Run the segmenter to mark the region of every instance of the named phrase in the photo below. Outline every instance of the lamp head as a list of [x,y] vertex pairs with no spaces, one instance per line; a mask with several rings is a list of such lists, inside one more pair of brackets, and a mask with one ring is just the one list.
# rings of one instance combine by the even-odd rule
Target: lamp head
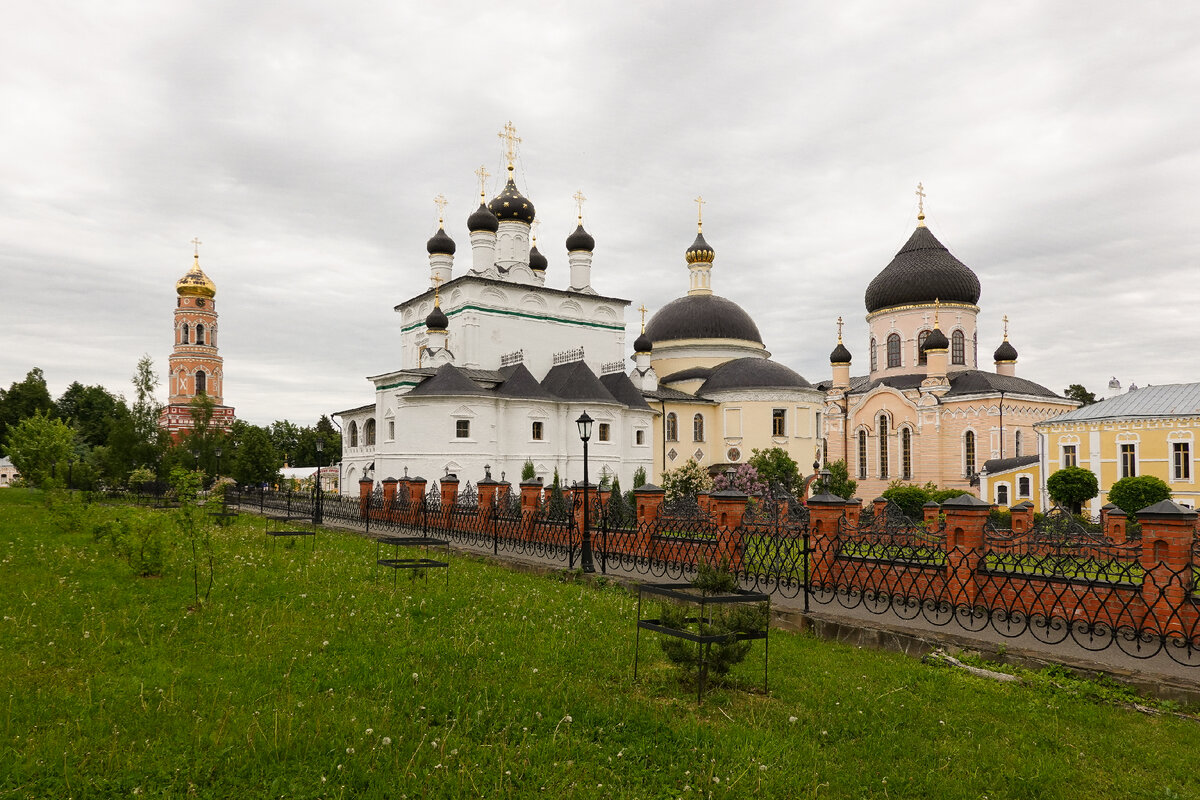
[[582,441],[587,442],[590,438],[594,420],[584,411],[576,421],[578,429],[579,435]]

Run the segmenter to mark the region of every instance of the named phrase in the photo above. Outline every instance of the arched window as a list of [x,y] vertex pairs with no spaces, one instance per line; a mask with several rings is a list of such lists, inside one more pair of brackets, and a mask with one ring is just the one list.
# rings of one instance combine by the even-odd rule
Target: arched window
[[370,418],[364,423],[363,430],[364,446],[371,446],[375,445],[376,439],[376,423],[374,418]]
[[1022,498],[1027,498],[1031,495],[1030,488],[1030,478],[1027,476],[1018,477],[1018,495]]
[[967,431],[964,436],[964,475],[971,476],[975,474],[975,460],[976,456],[975,445],[975,433],[972,431]]
[[201,395],[206,394],[206,373],[202,370],[198,370],[195,377],[196,394]]
[[358,447],[358,428],[355,421],[350,421],[348,430],[349,446],[353,448]]
[[890,368],[902,366],[901,357],[901,340],[899,334],[893,333],[888,336],[887,341],[887,366]]
[[905,427],[901,432],[902,464],[902,480],[912,480],[912,462],[911,439],[911,428]]
[[182,326],[181,338],[180,343],[183,344],[190,344],[190,326],[185,322]]
[[704,423],[703,416],[698,413],[694,416],[693,423],[693,440],[696,442],[704,442]]
[[677,418],[676,413],[672,412],[667,414],[665,424],[665,441],[678,441],[678,431]]
[[860,430],[858,436],[858,465],[859,479],[867,479],[867,434],[865,430]]
[[923,330],[918,334],[917,343],[917,348],[918,354],[917,356],[918,364],[923,365],[927,365],[927,355],[924,351],[923,346],[926,340],[930,334],[930,330]]
[[976,331],[973,335],[973,367],[978,369],[978,335]]
[[955,330],[952,334],[951,340],[952,350],[952,363],[958,365],[965,365],[965,336],[961,330]]
[[195,343],[199,345],[205,344],[204,333],[204,328],[203,324],[197,323],[195,330]]
[[1014,456],[1018,457],[1022,455],[1022,432],[1018,429],[1014,435]]
[[1009,503],[1009,487],[1005,484],[1001,484],[996,487],[996,505],[1007,506]]
[[870,370],[873,372],[877,370],[877,343],[875,338],[871,336],[870,343]]
[[879,477],[886,480],[889,476],[888,449],[888,419],[886,415],[881,414],[878,419],[879,445]]

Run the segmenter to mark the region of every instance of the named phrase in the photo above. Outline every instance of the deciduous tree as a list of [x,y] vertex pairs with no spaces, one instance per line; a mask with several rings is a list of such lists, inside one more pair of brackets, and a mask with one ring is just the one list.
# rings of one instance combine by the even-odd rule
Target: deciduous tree
[[47,413],[39,411],[13,425],[8,433],[7,450],[14,466],[28,485],[40,486],[52,474],[55,464],[60,461],[66,461],[73,453],[74,431],[60,420],[50,417]]
[[1075,466],[1067,466],[1053,473],[1047,480],[1047,491],[1056,503],[1067,506],[1074,513],[1079,513],[1082,503],[1098,495],[1098,483],[1095,474],[1086,468]]
[[1144,476],[1128,477],[1116,481],[1108,491],[1108,500],[1117,506],[1128,515],[1132,516],[1147,507],[1171,497],[1171,490],[1168,484],[1156,476]]

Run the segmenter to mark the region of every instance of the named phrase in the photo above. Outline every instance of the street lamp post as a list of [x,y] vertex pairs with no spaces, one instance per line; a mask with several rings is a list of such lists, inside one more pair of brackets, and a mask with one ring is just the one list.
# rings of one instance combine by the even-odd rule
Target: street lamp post
[[323,438],[318,438],[315,443],[317,455],[317,466],[314,484],[315,496],[313,522],[315,526],[323,523],[322,502],[321,470],[322,466]]
[[580,438],[583,444],[583,490],[584,494],[583,523],[581,554],[581,567],[583,572],[590,573],[595,571],[591,544],[588,471],[588,444],[591,434],[593,421],[585,410],[576,421]]
[[219,446],[215,448],[216,464],[216,476],[220,477],[221,468],[220,467],[220,462],[222,454],[222,448]]
[[198,448],[192,448],[191,453],[194,458],[194,470],[199,472],[198,461],[200,452]]

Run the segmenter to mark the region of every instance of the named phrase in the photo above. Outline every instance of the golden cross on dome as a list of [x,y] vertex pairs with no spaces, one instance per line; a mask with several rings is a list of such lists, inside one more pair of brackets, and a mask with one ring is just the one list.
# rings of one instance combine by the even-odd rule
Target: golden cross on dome
[[702,206],[707,202],[703,200],[702,196],[699,196],[693,201],[697,203],[698,209],[698,231],[702,231]]
[[577,204],[577,212],[580,225],[582,224],[582,207],[587,198],[583,194],[581,190],[578,190],[573,196]]
[[194,254],[198,259],[198,249],[202,242],[197,238],[199,237],[194,237],[191,242],[194,246]]
[[639,310],[641,314],[641,331],[644,335],[645,329],[645,316],[648,310],[643,303]]
[[448,201],[442,192],[434,198],[434,204],[438,207],[439,217],[439,227],[444,223],[444,212],[445,208],[448,204]]
[[435,275],[431,278],[435,285],[435,307],[440,307],[440,294],[439,296],[440,284],[443,280],[439,275]]
[[513,167],[516,145],[522,141],[516,134],[515,128],[510,120],[505,125],[503,129],[498,135],[505,143],[509,171],[513,171]]
[[934,328],[938,329],[939,327],[940,298],[935,298]]
[[480,194],[481,198],[485,198],[485,191],[486,179],[491,175],[486,169],[485,165],[481,165],[474,173],[479,178],[480,186]]
[[926,195],[921,182],[919,182],[915,193],[918,198],[919,206],[918,221],[922,223],[925,217],[924,212],[923,205]]
[[1004,341],[1008,341],[1008,325],[1009,319],[1007,315],[1003,315]]
[[837,321],[838,331],[838,343],[842,345],[842,336],[843,324],[844,324],[842,316],[839,316]]
[[532,242],[534,246],[536,246],[537,240],[537,234],[538,228],[541,223],[541,219],[535,219],[531,224],[532,238]]

